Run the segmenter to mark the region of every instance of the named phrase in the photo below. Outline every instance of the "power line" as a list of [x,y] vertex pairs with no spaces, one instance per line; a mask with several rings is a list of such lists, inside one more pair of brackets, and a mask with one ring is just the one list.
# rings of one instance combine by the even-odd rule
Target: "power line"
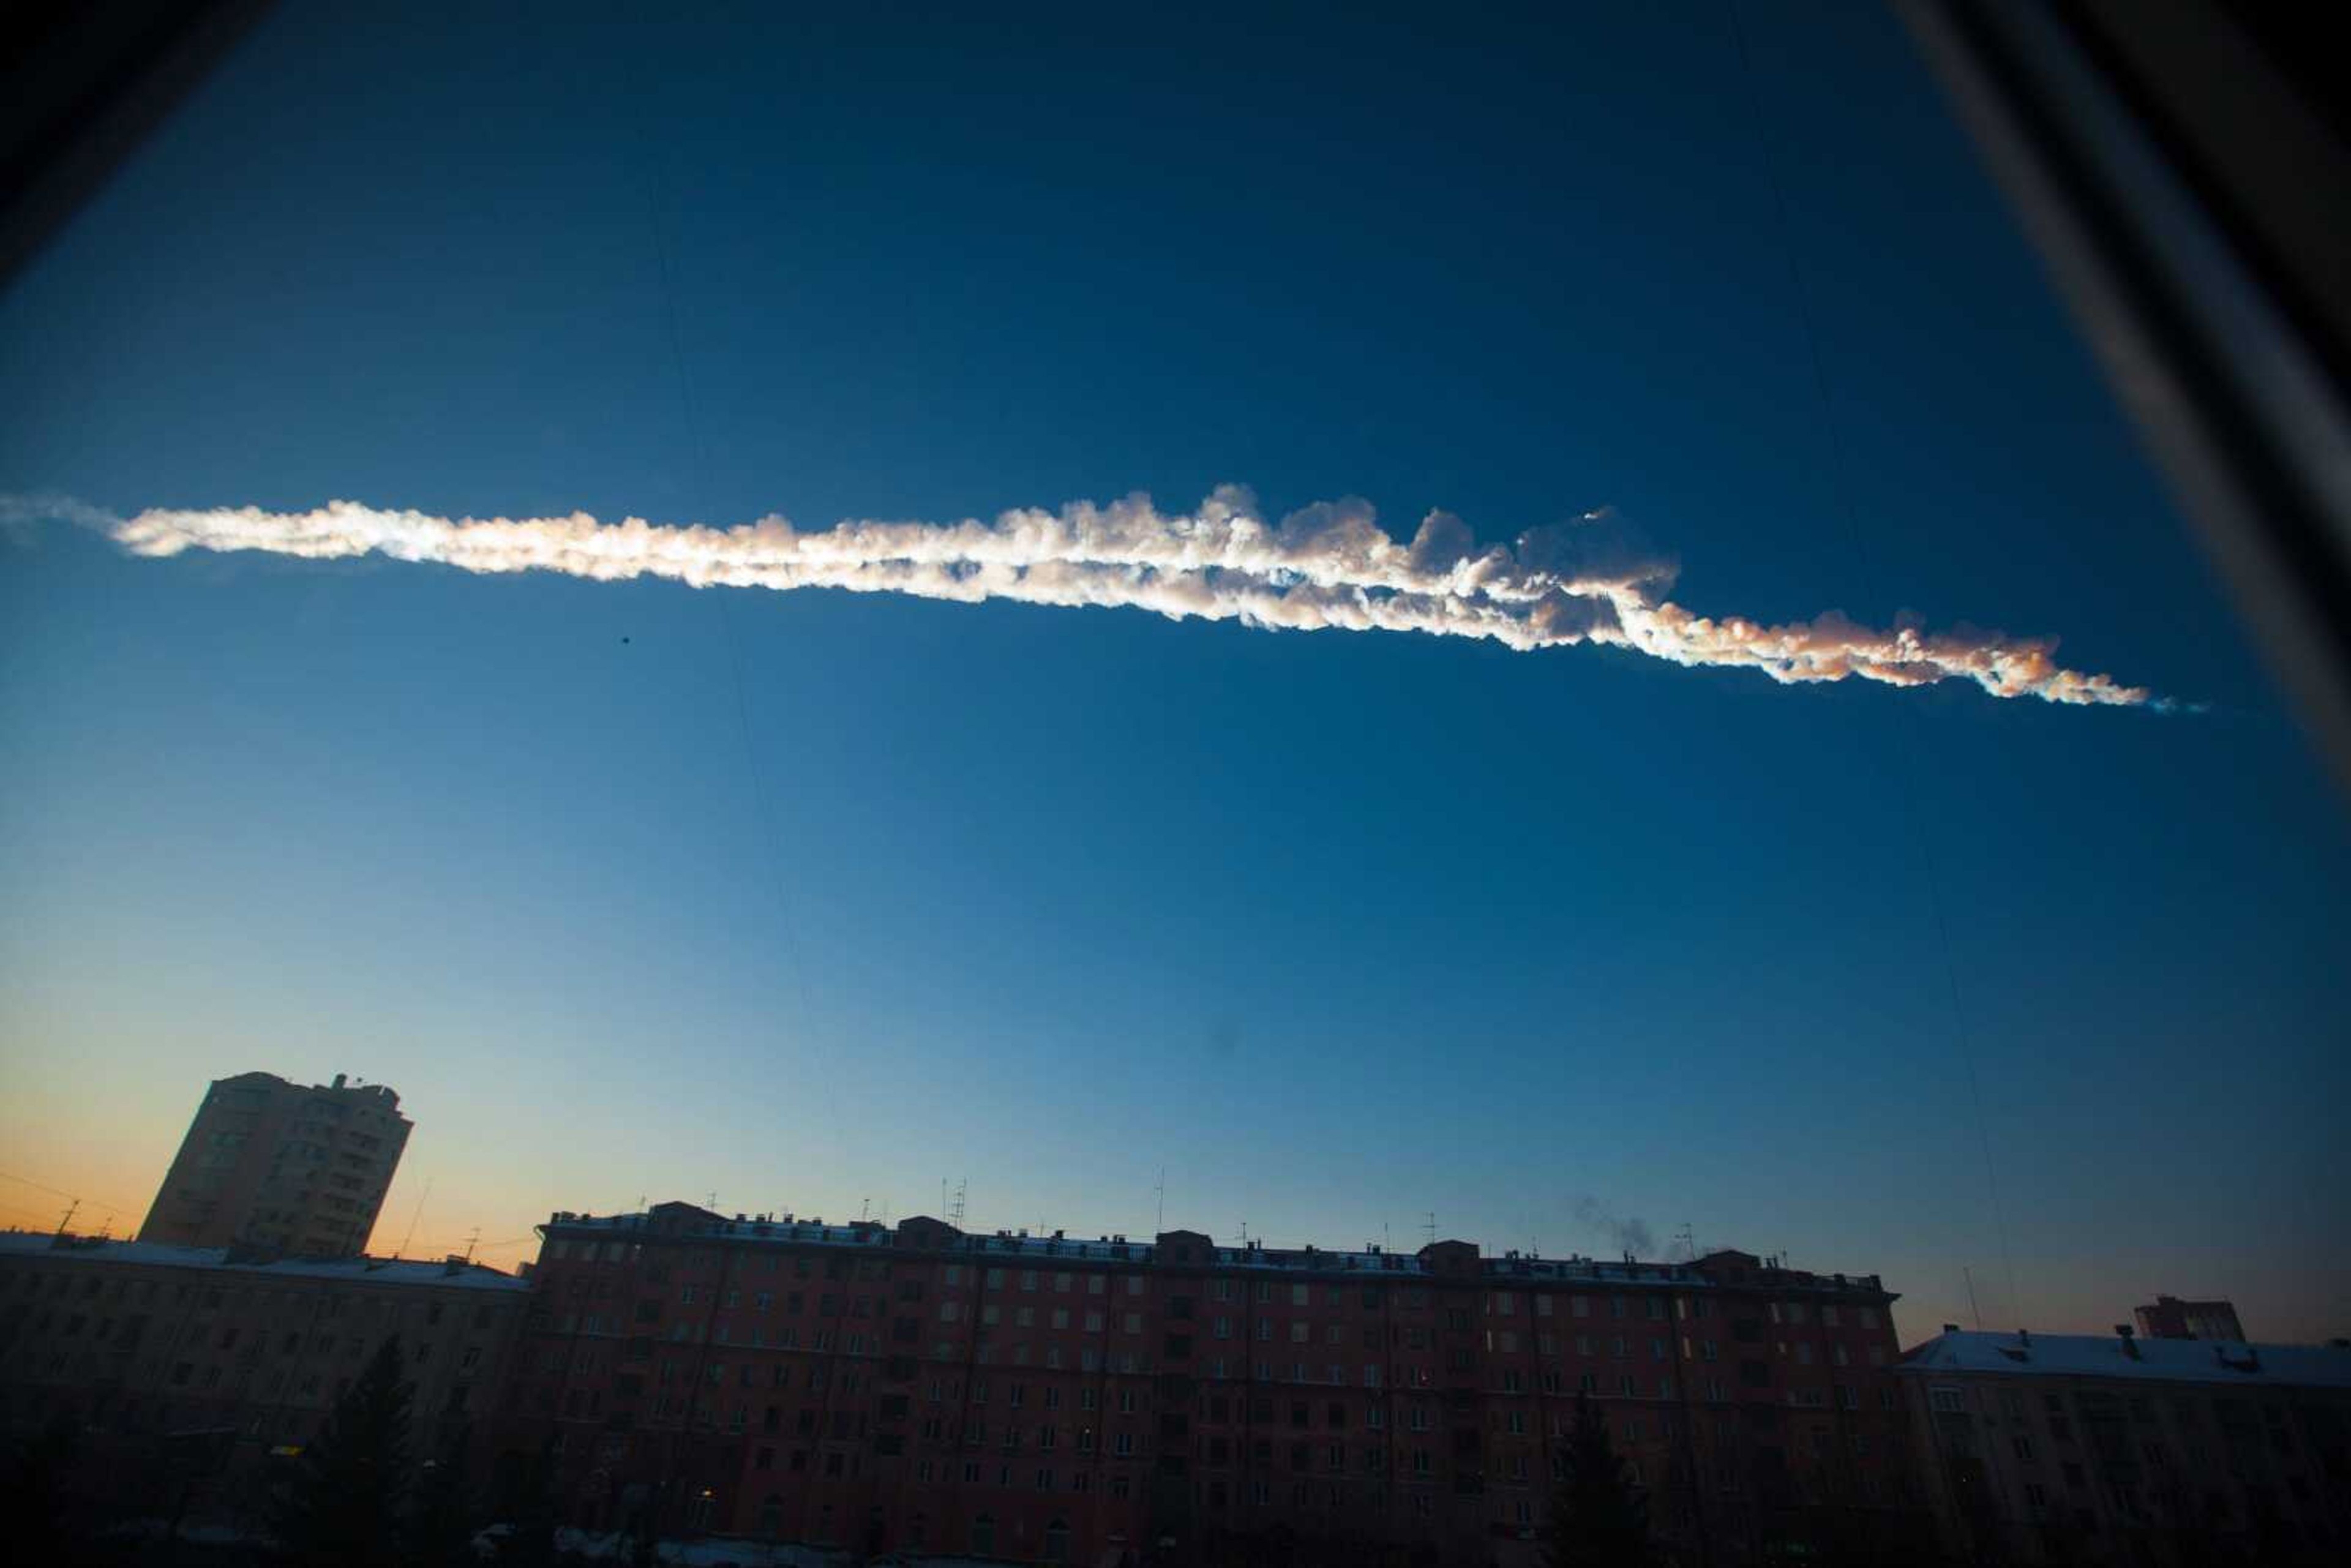
[[90,1202],[93,1206],[110,1208],[119,1213],[142,1210],[146,1206],[142,1204],[121,1204],[101,1195],[74,1192],[1,1170],[0,1178],[17,1182],[69,1200],[79,1199]]
[[[729,584],[719,583],[716,594],[740,738],[767,856],[769,886],[777,905],[788,963],[792,972],[804,1034],[813,1034],[813,1017],[788,885],[782,872],[782,850],[766,777],[761,766],[749,714],[742,651],[730,607]],[[707,451],[689,368],[684,351],[667,223],[665,163],[658,142],[649,133],[646,139],[652,178],[653,227],[666,333],[692,454],[695,499],[706,523],[710,517]],[[829,1124],[837,1109],[837,1092],[831,1074],[820,1074],[825,1085]]]
[[[1841,439],[1807,287],[1797,257],[1793,225],[1771,142],[1738,0],[1723,0],[1735,41],[1760,158],[1772,201],[1796,316],[1811,370],[1823,444],[1828,452],[1827,478],[1856,558],[1875,599],[1883,603],[1881,586],[1854,507],[1844,444]],[[1894,791],[1926,874],[1922,877],[1935,922],[1955,1031],[1966,1070],[1992,1215],[2007,1277],[2011,1312],[2022,1317],[2012,1254],[1984,1110],[1974,1043],[1963,1006],[1937,868],[1911,793],[1896,780]],[[1917,751],[1915,716],[1905,711],[1912,705],[1897,704],[1895,723],[1905,725],[1914,772]]]

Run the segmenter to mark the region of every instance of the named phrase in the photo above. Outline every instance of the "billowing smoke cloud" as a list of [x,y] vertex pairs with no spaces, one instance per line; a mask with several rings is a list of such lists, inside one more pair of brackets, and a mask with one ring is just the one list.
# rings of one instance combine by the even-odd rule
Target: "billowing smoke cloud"
[[1267,629],[1411,632],[1487,639],[1520,651],[1595,643],[1688,666],[1749,668],[1789,684],[1858,678],[1905,687],[1967,679],[1992,695],[2078,705],[2168,706],[2144,689],[2058,665],[2054,641],[1961,628],[1931,634],[1912,624],[1870,629],[1834,612],[1783,626],[1699,615],[1665,598],[1677,569],[1604,510],[1482,549],[1459,517],[1432,511],[1407,541],[1392,538],[1361,499],[1320,503],[1269,525],[1246,488],[1221,486],[1188,514],[1164,513],[1140,494],[1109,504],[1008,511],[990,522],[846,521],[823,531],[802,531],[778,516],[730,528],[599,521],[586,515],[529,519],[455,519],[338,501],[308,512],[152,509],[121,519],[67,502],[13,502],[96,526],[133,553],[162,558],[197,549],[330,559],[372,554],[486,573],[545,570],[604,581],[654,576],[701,586],[891,592],[940,600],[1138,608],[1175,619],[1236,620]]
[[1571,1211],[1578,1224],[1610,1239],[1612,1250],[1644,1259],[1656,1257],[1656,1239],[1648,1223],[1637,1218],[1619,1217],[1594,1197],[1584,1195],[1574,1199]]

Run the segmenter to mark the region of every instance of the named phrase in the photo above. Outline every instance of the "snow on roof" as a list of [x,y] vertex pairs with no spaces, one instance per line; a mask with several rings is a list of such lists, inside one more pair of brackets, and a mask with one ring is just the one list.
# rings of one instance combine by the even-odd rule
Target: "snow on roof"
[[332,1259],[291,1258],[267,1261],[231,1261],[228,1249],[187,1247],[149,1242],[68,1237],[62,1243],[52,1232],[0,1231],[0,1258],[46,1257],[62,1260],[225,1270],[278,1278],[335,1279],[356,1284],[420,1285],[518,1291],[528,1291],[528,1281],[477,1263],[461,1263],[453,1270],[447,1261],[358,1257]]
[[[596,1216],[560,1210],[549,1218],[548,1232],[645,1232],[683,1239],[884,1248],[895,1246],[897,1231],[870,1219],[835,1226],[787,1214],[726,1217],[693,1205],[671,1203],[648,1212]],[[1706,1288],[1719,1283],[1693,1264],[1593,1259],[1577,1255],[1554,1260],[1514,1251],[1476,1260],[1482,1278],[1587,1281]],[[1426,1257],[1372,1246],[1361,1250],[1270,1248],[1254,1242],[1242,1247],[1211,1247],[1207,1261],[1214,1267],[1335,1274],[1429,1276],[1436,1272]],[[936,1221],[927,1221],[952,1236],[944,1249],[1013,1259],[1149,1263],[1158,1255],[1156,1243],[1116,1235],[1090,1239],[1023,1231],[961,1232]],[[1829,1275],[1772,1268],[1749,1284],[1779,1292],[1883,1293],[1877,1275]]]
[[1949,1331],[1907,1352],[1896,1370],[1929,1375],[1938,1373],[2060,1376],[2088,1376],[2273,1386],[2351,1387],[2351,1350],[2337,1346],[2283,1345],[2138,1337],[2130,1342],[2139,1354],[2133,1359],[2120,1336],[2022,1334]]

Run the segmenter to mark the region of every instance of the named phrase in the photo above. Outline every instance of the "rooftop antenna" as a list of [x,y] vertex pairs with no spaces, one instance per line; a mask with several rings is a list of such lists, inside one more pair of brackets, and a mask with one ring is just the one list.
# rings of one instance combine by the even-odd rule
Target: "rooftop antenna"
[[1437,1224],[1434,1211],[1426,1211],[1426,1217],[1423,1227],[1429,1245],[1433,1246],[1437,1239]]
[[413,1241],[413,1237],[432,1189],[434,1178],[428,1177],[415,1209],[413,1213],[411,1224],[403,1237],[400,1249],[394,1254],[395,1259],[403,1256]]
[[474,1253],[478,1243],[480,1227],[476,1224],[470,1232],[467,1240],[467,1245],[464,1257],[468,1265],[472,1262]]
[[717,1202],[715,1190],[706,1193],[707,1201],[706,1206],[711,1211],[716,1212],[717,1208]]
[[861,1222],[863,1222],[869,1218],[872,1200],[869,1197],[861,1199]]
[[79,1206],[80,1200],[73,1197],[59,1222],[57,1234],[61,1237],[66,1234],[72,1219]]
[[1682,1228],[1676,1234],[1677,1238],[1682,1244],[1687,1260],[1694,1261],[1697,1256],[1691,1224],[1686,1221]]
[[1165,1232],[1165,1171],[1164,1165],[1159,1171],[1158,1180],[1155,1189],[1157,1197],[1157,1215],[1156,1232]]
[[959,1228],[963,1227],[966,1218],[967,1194],[967,1177],[958,1179],[948,1218],[951,1223]]
[[1965,1279],[1976,1331],[1982,1332],[1982,1323],[1980,1312],[1972,1281],[1971,1269],[1968,1266],[1963,1265],[1963,1275]]

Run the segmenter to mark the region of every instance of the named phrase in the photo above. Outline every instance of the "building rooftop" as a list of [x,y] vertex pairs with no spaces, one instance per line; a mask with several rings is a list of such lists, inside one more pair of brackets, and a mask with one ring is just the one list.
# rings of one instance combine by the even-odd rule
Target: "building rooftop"
[[1922,1375],[1946,1373],[2109,1377],[2245,1385],[2351,1387],[2351,1348],[2121,1337],[2116,1335],[2051,1335],[1949,1331],[1907,1351],[1896,1369]]
[[306,1278],[337,1279],[356,1284],[425,1285],[518,1291],[528,1291],[528,1280],[457,1258],[436,1260],[353,1257],[335,1259],[287,1258],[271,1260],[232,1260],[230,1249],[8,1230],[0,1232],[0,1259],[51,1257],[74,1260],[222,1270],[281,1279]]
[[[1368,1244],[1362,1249],[1217,1245],[1195,1232],[1169,1232],[1145,1241],[1113,1234],[1092,1239],[1023,1230],[966,1232],[929,1217],[912,1217],[893,1228],[866,1219],[840,1225],[790,1215],[724,1215],[684,1203],[668,1203],[643,1213],[599,1216],[559,1210],[542,1229],[575,1234],[583,1231],[633,1232],[728,1241],[957,1251],[1008,1260],[1143,1263],[1156,1261],[1162,1246],[1184,1242],[1200,1248],[1199,1263],[1213,1268],[1315,1273],[1433,1277],[1447,1272],[1439,1258],[1474,1251],[1469,1243],[1448,1239],[1409,1253]],[[1698,1286],[1719,1285],[1726,1275],[1740,1283],[1782,1291],[1885,1293],[1877,1275],[1814,1274],[1730,1251],[1685,1262],[1604,1260],[1575,1255],[1554,1259],[1512,1250],[1474,1259],[1480,1278]]]

